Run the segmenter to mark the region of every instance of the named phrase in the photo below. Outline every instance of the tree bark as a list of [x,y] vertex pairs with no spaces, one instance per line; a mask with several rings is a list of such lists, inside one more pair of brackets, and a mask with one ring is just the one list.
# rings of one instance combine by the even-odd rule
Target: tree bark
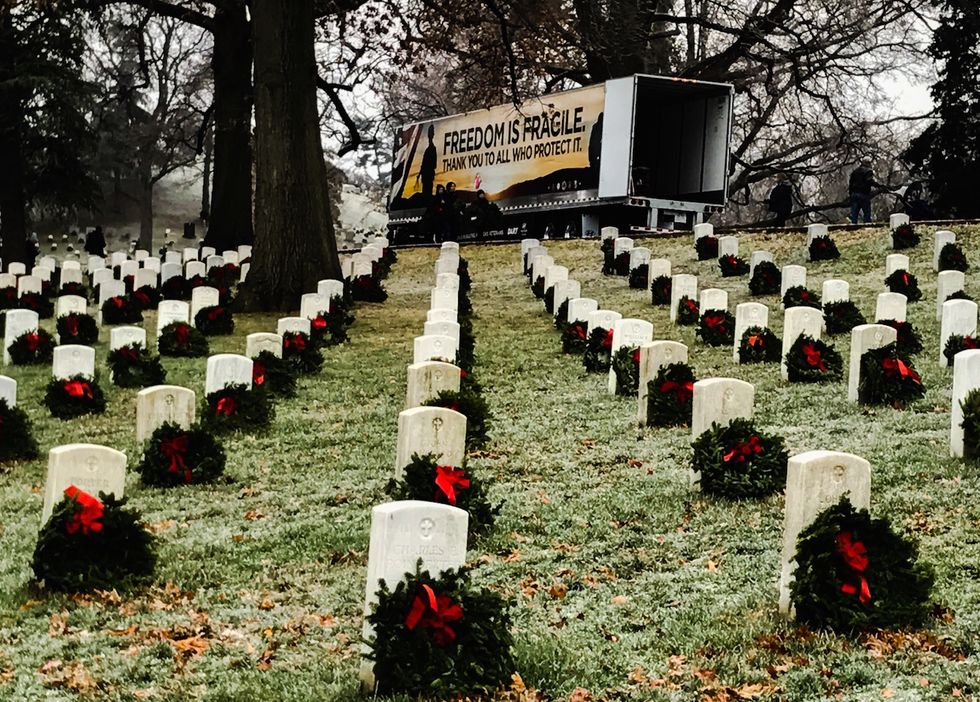
[[212,157],[213,151],[213,125],[208,124],[204,145],[204,152],[202,185],[201,208],[200,217],[205,222],[210,220],[211,202]]
[[213,38],[212,66],[214,85],[214,114],[213,179],[208,228],[203,242],[219,251],[236,248],[239,244],[253,244],[252,143],[252,106],[253,98],[251,74],[253,53],[251,29],[245,15],[244,2],[216,8],[212,26]]
[[255,0],[252,6],[255,47],[256,178],[255,237],[251,268],[239,301],[246,310],[296,310],[301,294],[316,290],[319,279],[340,277],[339,259],[329,207],[326,169],[322,150],[316,101],[313,0]]
[[23,106],[21,100],[13,100],[2,111],[6,124],[0,125],[0,208],[0,237],[2,237],[2,250],[0,250],[4,271],[11,262],[33,263],[29,259],[26,241],[27,229],[25,181],[26,175],[22,140]]
[[140,230],[138,242],[138,248],[151,252],[154,251],[153,244],[153,223],[154,219],[153,198],[154,184],[152,179],[144,176],[140,178],[139,211],[140,209]]

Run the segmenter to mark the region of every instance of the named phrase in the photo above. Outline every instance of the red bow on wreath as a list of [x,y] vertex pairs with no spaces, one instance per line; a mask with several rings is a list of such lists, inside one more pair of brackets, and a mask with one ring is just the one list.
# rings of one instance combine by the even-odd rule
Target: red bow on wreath
[[964,349],[978,349],[978,343],[976,339],[970,335],[963,337],[962,345]]
[[429,585],[423,584],[422,588],[423,592],[416,595],[405,621],[406,627],[411,631],[418,626],[425,629],[431,629],[434,643],[440,647],[452,643],[456,638],[456,632],[448,625],[463,618],[463,611],[461,606],[453,602],[447,595],[441,594],[437,596]]
[[306,348],[306,343],[303,337],[295,333],[293,334],[288,334],[284,339],[283,345],[286,350],[292,350],[298,353],[303,353]]
[[587,336],[587,331],[585,326],[580,322],[575,322],[572,327],[573,333],[581,340],[586,340]]
[[110,299],[114,306],[118,309],[122,309],[126,301],[120,296],[115,296]]
[[464,378],[468,377],[468,373],[465,370],[461,369],[460,370],[460,378]]
[[264,364],[258,361],[253,361],[253,385],[264,385],[265,377],[266,370]]
[[138,357],[137,352],[132,346],[125,346],[117,348],[117,354],[122,358],[130,362],[136,362]]
[[800,299],[804,301],[809,301],[809,291],[805,289],[804,289],[800,291],[799,296],[800,294]]
[[65,526],[67,533],[74,534],[80,530],[84,535],[101,532],[103,525],[99,520],[103,517],[104,511],[102,503],[95,497],[72,485],[65,489],[64,494],[75,501],[77,505],[70,521]]
[[190,469],[186,464],[184,460],[189,447],[189,436],[185,434],[179,436],[168,438],[163,440],[160,445],[160,450],[164,457],[170,459],[169,473],[179,474],[182,473],[185,483],[190,484],[192,481],[192,473]]
[[733,255],[727,255],[722,258],[725,265],[734,266],[737,258]]
[[[463,469],[450,466],[437,466],[436,471],[435,484],[439,490],[445,497],[448,504],[455,506],[457,502],[456,488],[465,489],[470,487],[470,481],[465,475]],[[436,493],[436,500],[440,499],[439,493]]]
[[69,336],[74,337],[78,336],[79,322],[78,317],[73,314],[67,316],[65,319],[66,330]]
[[857,585],[853,582],[844,582],[841,587],[841,592],[848,595],[857,595],[861,604],[866,605],[872,600],[868,582],[864,575],[869,563],[866,546],[860,541],[855,540],[850,532],[841,532],[836,536],[837,550],[846,565],[852,571],[850,580],[857,580]]
[[606,333],[602,340],[602,344],[603,348],[607,350],[611,350],[613,341],[613,330],[609,329],[611,330],[606,330]]
[[821,351],[812,343],[807,343],[803,345],[802,350],[809,365],[816,368],[821,372],[825,372],[829,369],[822,357]]
[[761,454],[763,450],[761,443],[758,436],[752,435],[748,441],[738,443],[723,456],[723,462],[729,462],[733,460],[736,462],[744,462],[747,458],[754,454]]
[[229,396],[227,396],[219,399],[216,405],[215,412],[215,416],[221,416],[230,417],[237,410],[237,405],[234,398]]
[[138,290],[133,293],[133,295],[136,301],[142,306],[148,306],[150,303],[150,299],[149,295],[141,290]]
[[697,313],[699,310],[697,302],[689,298],[686,302],[686,307],[692,312]]
[[319,315],[311,320],[311,328],[317,331],[322,331],[326,330],[328,325],[327,320],[323,315]]
[[899,358],[888,357],[882,360],[882,367],[887,378],[892,379],[897,375],[903,380],[910,380],[916,384],[921,385],[921,376],[909,367]]
[[207,314],[208,321],[215,321],[218,317],[222,315],[224,311],[222,307],[216,306],[210,309]]
[[634,365],[639,365],[640,361],[640,349],[636,348],[632,353],[632,358]]
[[29,352],[33,353],[37,351],[39,347],[40,343],[40,335],[36,332],[32,332],[25,335],[25,343]]
[[188,325],[181,323],[176,326],[174,332],[175,338],[178,344],[183,345],[188,344],[189,340],[190,329]]
[[712,314],[710,315],[705,315],[703,319],[707,327],[712,329],[724,326],[725,320],[725,316],[718,314]]
[[691,400],[693,396],[693,387],[694,383],[691,381],[679,382],[670,380],[662,383],[659,389],[662,394],[673,393],[678,404],[683,404]]
[[89,399],[93,399],[93,393],[88,383],[83,381],[74,380],[65,383],[63,387],[65,391],[70,397],[77,398],[85,397]]
[[764,346],[764,341],[762,335],[750,335],[747,340],[747,345],[751,348]]

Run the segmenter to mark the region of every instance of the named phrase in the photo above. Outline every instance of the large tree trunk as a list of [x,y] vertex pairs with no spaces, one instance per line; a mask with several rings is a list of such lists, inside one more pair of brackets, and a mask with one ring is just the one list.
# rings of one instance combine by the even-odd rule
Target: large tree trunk
[[140,230],[138,244],[138,248],[148,251],[153,252],[153,222],[154,218],[153,201],[154,184],[152,179],[144,176],[140,178],[139,210],[140,212]]
[[213,154],[213,126],[209,125],[205,136],[201,204],[200,218],[205,222],[210,219],[211,201],[212,156]]
[[21,112],[22,104],[19,100],[12,100],[0,113],[6,123],[0,125],[0,198],[0,237],[2,237],[2,250],[0,250],[4,271],[11,262],[22,262],[30,264],[26,241],[27,231],[25,180],[25,165],[22,142],[22,115],[16,116]]
[[214,18],[212,66],[214,85],[214,132],[213,177],[210,217],[204,243],[220,251],[235,248],[239,245],[253,243],[251,122],[252,118],[252,46],[251,29],[245,15],[245,3],[233,3],[226,9],[216,9]]
[[313,0],[257,0],[252,4],[255,45],[256,181],[255,243],[250,271],[240,299],[245,310],[296,310],[302,293],[315,292],[319,279],[340,277],[339,259],[329,207],[326,169],[322,151],[316,103]]

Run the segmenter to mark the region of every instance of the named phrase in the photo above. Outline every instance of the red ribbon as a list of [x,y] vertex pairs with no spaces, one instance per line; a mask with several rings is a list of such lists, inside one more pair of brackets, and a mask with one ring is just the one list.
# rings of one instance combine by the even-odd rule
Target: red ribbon
[[216,404],[215,415],[229,417],[236,411],[237,407],[236,403],[233,397],[221,397]]
[[[451,466],[437,466],[436,471],[435,484],[445,497],[448,504],[455,506],[457,502],[456,488],[465,489],[470,487],[470,480],[466,478],[463,469],[455,468]],[[440,498],[439,492],[436,492],[436,499]]]
[[903,380],[911,380],[913,383],[921,385],[921,377],[899,358],[890,357],[882,359],[882,367],[885,373],[886,377],[894,378],[896,374]]
[[79,320],[75,314],[70,314],[65,319],[65,325],[69,336],[76,337],[78,336]]
[[103,517],[104,508],[101,502],[93,496],[72,485],[65,489],[64,494],[75,502],[77,506],[70,521],[66,524],[66,532],[73,535],[80,530],[84,535],[101,532],[103,525],[99,520]]
[[640,362],[640,349],[636,348],[632,354],[632,359],[634,364],[638,366]]
[[866,605],[872,600],[868,582],[864,575],[869,563],[867,555],[867,550],[863,542],[854,539],[852,534],[848,532],[841,532],[836,536],[837,550],[847,567],[852,571],[851,578],[858,581],[857,586],[852,582],[842,583],[841,590],[844,594],[851,595],[857,594],[861,604]]
[[207,314],[208,321],[215,321],[218,317],[222,315],[224,311],[222,307],[216,306],[210,309]]
[[93,399],[93,393],[88,383],[83,381],[74,380],[65,383],[63,387],[65,391],[70,397],[79,398],[85,397],[89,399]]
[[809,291],[806,289],[804,289],[800,291],[800,299],[804,301],[809,301]]
[[136,362],[138,357],[137,351],[132,345],[128,346],[119,347],[116,351],[119,356],[130,362]]
[[189,343],[189,336],[190,330],[189,326],[183,323],[178,323],[174,330],[175,338],[178,344],[185,345]]
[[747,442],[739,442],[723,456],[723,462],[729,462],[733,460],[736,462],[744,462],[747,458],[754,454],[762,454],[763,448],[757,435],[752,435]]
[[178,436],[169,438],[162,441],[160,445],[161,453],[171,461],[168,472],[178,474],[182,473],[186,484],[192,483],[192,473],[190,469],[186,464],[184,460],[187,451],[189,447],[189,436],[185,434]]
[[32,332],[25,335],[25,342],[28,350],[32,353],[36,352],[38,350],[40,343],[40,335],[36,332]]
[[687,299],[686,304],[687,308],[692,312],[696,314],[699,312],[699,308],[697,302],[691,299]]
[[306,340],[298,333],[288,333],[285,337],[283,343],[285,349],[294,351],[297,353],[303,353],[306,348]]
[[263,363],[257,361],[253,361],[253,385],[264,385],[266,369]]
[[119,296],[115,296],[109,299],[117,309],[122,309],[126,301],[121,297]]
[[715,328],[723,326],[725,322],[725,316],[718,314],[706,314],[703,318],[705,323],[708,328]]
[[829,369],[822,357],[820,350],[816,348],[815,344],[811,343],[807,343],[803,345],[802,349],[809,365],[818,368],[821,372],[825,372]]
[[431,630],[434,643],[440,647],[452,643],[456,638],[456,632],[448,625],[463,618],[462,607],[443,594],[437,596],[429,585],[422,584],[422,593],[416,595],[405,621],[406,627],[411,631],[418,627]]
[[311,320],[311,328],[318,331],[322,331],[326,330],[328,325],[327,320],[323,315],[319,315]]
[[609,329],[611,330],[606,330],[606,334],[603,338],[602,342],[602,346],[607,350],[611,350],[613,341],[613,330]]
[[150,303],[150,299],[149,295],[141,290],[138,290],[133,293],[134,297],[141,306],[148,306]]
[[573,332],[575,336],[584,341],[587,337],[587,330],[584,324],[580,322],[575,322],[572,327]]
[[764,342],[761,335],[750,335],[747,340],[747,344],[749,347],[764,346]]
[[691,381],[680,382],[669,380],[660,385],[660,390],[661,394],[674,393],[677,404],[683,404],[691,400],[693,396],[693,387],[694,383]]

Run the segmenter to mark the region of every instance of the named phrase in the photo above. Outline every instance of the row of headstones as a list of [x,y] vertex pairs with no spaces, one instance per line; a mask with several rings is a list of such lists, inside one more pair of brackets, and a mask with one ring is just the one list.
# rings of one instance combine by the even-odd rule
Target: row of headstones
[[390,244],[389,240],[385,237],[370,237],[360,251],[348,256],[340,256],[342,275],[344,279],[352,279],[373,274],[374,264],[381,259],[385,250]]
[[[458,302],[459,296],[459,245],[454,242],[444,242],[435,267],[436,285],[432,290],[422,336],[415,337],[413,345],[413,363],[407,367],[406,409],[398,415],[394,476],[399,479],[414,455],[434,454],[439,465],[462,467],[465,454],[466,416],[451,409],[421,405],[443,391],[460,391],[461,369],[453,364],[459,344]],[[369,641],[375,634],[366,620],[377,600],[377,593],[381,579],[392,589],[408,572],[414,572],[418,559],[422,558],[422,567],[436,577],[444,570],[461,568],[465,562],[469,513],[456,507],[432,502],[406,500],[387,503],[373,507],[365,592],[363,640]],[[373,665],[364,658],[360,674],[365,692],[374,688]]]

